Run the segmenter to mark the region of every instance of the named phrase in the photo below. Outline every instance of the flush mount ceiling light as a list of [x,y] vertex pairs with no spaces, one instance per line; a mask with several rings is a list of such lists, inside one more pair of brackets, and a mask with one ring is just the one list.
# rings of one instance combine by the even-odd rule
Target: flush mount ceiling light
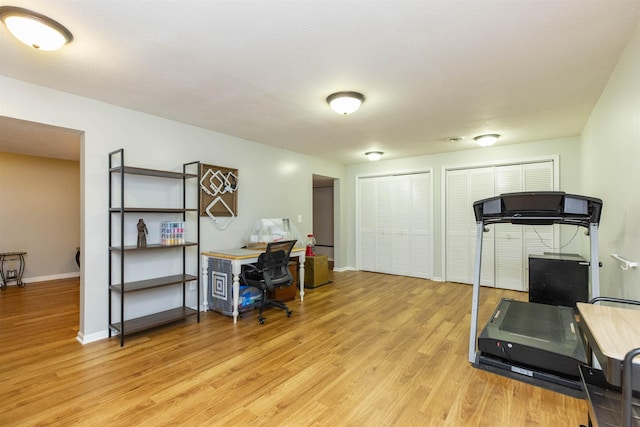
[[350,114],[356,111],[364,101],[365,97],[361,93],[349,91],[345,92],[339,92],[331,94],[327,97],[327,101],[333,110],[339,114],[345,115]]
[[474,139],[479,145],[483,147],[487,147],[493,145],[497,140],[500,136],[499,134],[484,134],[486,135],[481,135],[474,137]]
[[69,30],[55,20],[41,14],[22,8],[10,6],[0,6],[0,18],[13,36],[25,44],[39,50],[51,51],[56,50],[73,40],[73,36]]
[[366,157],[371,161],[377,161],[382,157],[384,153],[380,151],[372,151],[365,153]]

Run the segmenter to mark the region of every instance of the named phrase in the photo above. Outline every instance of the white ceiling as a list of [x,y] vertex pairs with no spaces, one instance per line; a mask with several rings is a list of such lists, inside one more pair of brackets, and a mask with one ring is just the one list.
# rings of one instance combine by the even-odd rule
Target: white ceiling
[[[474,148],[472,137],[484,133],[501,133],[499,145],[579,135],[640,18],[640,0],[383,0],[337,1],[324,0],[147,1],[5,0],[9,4],[35,10],[63,23],[74,35],[74,41],[56,53],[35,51],[13,39],[3,25],[0,29],[0,74],[282,148],[346,164],[366,161],[362,153],[372,149],[383,150],[387,159]],[[331,93],[344,90],[361,91],[367,98],[360,110],[349,116],[340,116],[330,110],[324,99]],[[16,141],[29,131],[11,137],[13,121],[0,121],[0,151],[8,145],[28,146],[30,141]],[[449,137],[465,137],[456,145],[448,141]],[[69,131],[73,137],[77,145],[78,131]]]

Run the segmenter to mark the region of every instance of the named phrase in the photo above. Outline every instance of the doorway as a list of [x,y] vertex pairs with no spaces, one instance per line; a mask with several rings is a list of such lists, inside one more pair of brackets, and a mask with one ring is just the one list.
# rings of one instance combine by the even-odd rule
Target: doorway
[[42,283],[45,287],[60,280],[79,284],[80,267],[76,262],[76,255],[81,245],[81,184],[80,147],[83,136],[82,131],[0,116],[0,180],[3,197],[12,202],[0,213],[0,232],[3,236],[0,246],[0,251],[26,251],[23,281],[27,284],[26,292],[31,286]]
[[329,262],[329,269],[333,269],[335,250],[334,252],[335,232],[334,219],[335,215],[334,202],[334,187],[337,180],[336,178],[313,174],[313,233],[316,240],[315,253],[322,255],[327,255]]

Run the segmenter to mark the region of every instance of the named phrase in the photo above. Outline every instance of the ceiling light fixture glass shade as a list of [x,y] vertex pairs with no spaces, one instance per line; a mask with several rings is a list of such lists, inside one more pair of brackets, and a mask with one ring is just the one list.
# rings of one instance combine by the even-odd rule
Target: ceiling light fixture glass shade
[[339,92],[331,94],[327,97],[327,101],[333,110],[339,114],[345,115],[350,114],[356,111],[364,101],[365,97],[361,93],[348,91],[349,92]]
[[474,137],[474,139],[479,145],[483,147],[487,147],[493,145],[497,140],[500,136],[499,134],[484,134],[486,135],[481,135]]
[[380,151],[372,151],[365,153],[365,154],[370,161],[376,161],[380,160],[384,153]]
[[0,18],[13,36],[25,44],[39,50],[52,51],[60,48],[73,40],[73,36],[69,30],[55,20],[41,14],[22,8],[10,6],[0,6]]

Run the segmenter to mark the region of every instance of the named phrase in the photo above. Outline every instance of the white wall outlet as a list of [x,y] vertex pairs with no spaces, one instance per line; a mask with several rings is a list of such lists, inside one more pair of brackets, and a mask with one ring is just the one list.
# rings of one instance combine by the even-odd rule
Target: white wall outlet
[[196,283],[190,283],[189,290],[192,291],[196,290]]
[[301,223],[302,221],[302,216],[300,213],[298,216],[298,222]]

